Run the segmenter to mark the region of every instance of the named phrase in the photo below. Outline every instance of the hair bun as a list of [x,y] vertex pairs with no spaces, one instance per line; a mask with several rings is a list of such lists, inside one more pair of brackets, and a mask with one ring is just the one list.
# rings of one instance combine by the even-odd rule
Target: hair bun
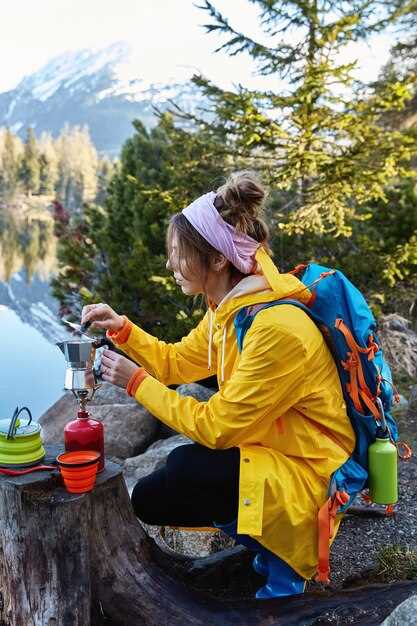
[[239,171],[231,174],[224,184],[217,191],[217,197],[223,201],[215,203],[223,219],[245,233],[253,230],[253,222],[259,218],[262,214],[264,201],[266,193],[259,179],[255,173],[250,171]]

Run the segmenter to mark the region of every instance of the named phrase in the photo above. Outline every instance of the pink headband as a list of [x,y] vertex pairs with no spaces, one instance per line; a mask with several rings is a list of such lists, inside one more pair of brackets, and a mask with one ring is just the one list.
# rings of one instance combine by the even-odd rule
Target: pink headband
[[221,217],[214,204],[216,196],[216,192],[210,192],[198,198],[188,206],[182,210],[182,213],[191,224],[199,233],[206,240],[238,269],[245,274],[250,274],[256,267],[255,255],[261,244],[249,236],[239,232]]

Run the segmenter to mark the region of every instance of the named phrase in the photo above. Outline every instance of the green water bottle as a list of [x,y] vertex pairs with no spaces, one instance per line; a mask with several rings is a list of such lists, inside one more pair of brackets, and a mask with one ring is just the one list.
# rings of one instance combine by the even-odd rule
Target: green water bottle
[[378,427],[376,434],[376,440],[368,447],[369,479],[369,494],[373,502],[377,504],[386,505],[395,504],[398,499],[397,457],[397,448],[390,440],[388,431]]

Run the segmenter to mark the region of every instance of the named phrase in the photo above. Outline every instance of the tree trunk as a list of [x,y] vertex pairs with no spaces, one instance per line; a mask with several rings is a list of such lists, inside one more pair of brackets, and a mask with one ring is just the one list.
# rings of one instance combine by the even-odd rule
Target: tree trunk
[[[89,626],[91,597],[89,561],[89,522],[91,515],[91,497],[68,494],[61,485],[59,473],[54,471],[45,471],[14,477],[0,475],[0,626]],[[50,464],[55,457],[47,454],[46,463]]]
[[[219,600],[220,594],[207,595],[199,591],[205,584],[220,586],[245,563],[249,577],[251,553],[238,547],[202,559],[192,559],[161,550],[146,534],[134,515],[120,467],[108,461],[92,493],[79,495],[68,494],[62,486],[57,472],[37,472],[21,477],[0,477],[0,626],[267,626],[294,626],[302,624],[335,624],[334,618],[349,617],[349,624],[379,623],[402,601],[417,591],[417,581],[369,587],[341,592],[316,592],[288,598],[265,601],[247,600]],[[49,447],[46,462],[50,463],[60,449]]]

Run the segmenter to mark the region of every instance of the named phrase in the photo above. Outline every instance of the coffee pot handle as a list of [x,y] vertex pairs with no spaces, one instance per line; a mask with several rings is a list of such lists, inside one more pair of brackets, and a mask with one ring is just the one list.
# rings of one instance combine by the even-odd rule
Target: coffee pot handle
[[[97,349],[105,347],[109,350],[116,352],[119,352],[111,340],[104,336],[96,340],[93,345]],[[97,380],[102,380],[101,369],[101,357],[100,361],[97,367],[93,368],[94,374]]]
[[27,407],[22,407],[19,411],[19,407],[17,406],[15,410],[11,421],[10,424],[7,436],[7,440],[14,438],[16,431],[18,427],[17,422],[19,416],[21,412],[25,410],[28,414],[29,416],[29,420],[27,424],[28,425],[31,423],[32,419],[32,415],[30,411]]
[[96,340],[95,340],[93,344],[96,349],[103,347],[107,347],[108,349],[112,350],[116,349],[112,341],[106,337],[102,337]]

